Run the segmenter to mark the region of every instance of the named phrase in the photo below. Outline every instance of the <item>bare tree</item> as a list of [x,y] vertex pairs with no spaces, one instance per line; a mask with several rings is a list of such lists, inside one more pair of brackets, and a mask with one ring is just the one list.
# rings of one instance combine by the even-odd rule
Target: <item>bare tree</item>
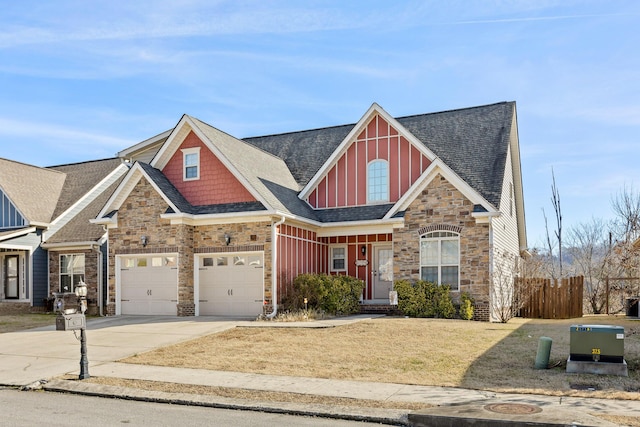
[[[612,250],[608,267],[608,273],[610,277],[631,278],[639,276],[640,256],[640,193],[636,192],[633,186],[626,186],[612,198],[612,209],[615,215],[614,224],[610,246]],[[637,296],[638,290],[638,280],[615,280],[611,282],[610,290],[620,298],[620,304],[615,304],[619,310],[624,309],[624,299],[632,294]]]
[[514,302],[516,295],[514,291],[514,283],[519,271],[520,265],[519,266],[520,257],[514,255],[506,251],[501,251],[493,248],[492,259],[493,264],[491,281],[493,286],[490,304],[491,304],[491,311],[501,323],[506,323],[515,315],[516,307],[514,307]]
[[545,225],[547,245],[549,252],[549,258],[551,261],[551,270],[550,272],[553,279],[559,278],[563,278],[563,267],[562,244],[562,218],[560,197],[556,182],[554,172],[552,168],[552,197],[551,199],[555,214],[556,220],[556,229],[554,230],[555,240],[557,242],[558,256],[558,267],[559,273],[556,277],[555,271],[554,252],[554,247],[557,247],[551,240],[546,214],[543,207],[543,214]]
[[555,245],[553,244],[549,233],[548,222],[544,208],[542,208],[543,216],[545,224],[547,250],[548,250],[547,257],[546,257],[548,261],[545,265],[548,273],[552,278],[556,278],[555,266],[556,264],[554,258],[554,251]]
[[585,279],[585,296],[589,306],[594,314],[602,313],[606,302],[606,288],[605,284],[610,255],[608,240],[610,226],[601,219],[592,218],[591,222],[580,223],[570,228],[568,235],[568,245],[566,249],[571,261],[571,266],[575,275],[582,275]]
[[640,194],[635,192],[633,186],[626,186],[611,200],[612,208],[616,217],[614,224],[617,238],[627,241],[627,240],[634,241],[639,237],[640,231]]
[[493,291],[491,301],[491,308],[498,321],[505,323],[518,314],[523,307],[528,304],[533,294],[538,290],[541,283],[538,279],[542,276],[548,260],[536,250],[524,257],[505,251],[493,249],[492,256],[493,262],[492,277]]

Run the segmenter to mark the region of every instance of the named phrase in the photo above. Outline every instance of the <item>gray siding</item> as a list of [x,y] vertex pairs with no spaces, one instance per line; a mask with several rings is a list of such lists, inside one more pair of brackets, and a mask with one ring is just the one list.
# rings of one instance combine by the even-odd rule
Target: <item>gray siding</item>
[[32,260],[33,266],[33,296],[32,301],[34,306],[45,306],[45,300],[48,296],[49,291],[48,272],[48,252],[39,247],[33,252]]
[[15,206],[2,190],[0,190],[0,229],[6,228],[10,228],[25,227],[25,222],[24,218]]

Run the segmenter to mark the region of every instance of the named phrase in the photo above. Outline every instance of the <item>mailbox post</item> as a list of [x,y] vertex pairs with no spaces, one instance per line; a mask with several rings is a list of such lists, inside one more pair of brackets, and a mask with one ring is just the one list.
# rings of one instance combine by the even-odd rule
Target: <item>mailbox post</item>
[[[71,330],[75,331],[80,330],[81,355],[79,380],[85,379],[89,378],[86,338],[86,318],[85,314],[87,307],[87,285],[81,280],[76,286],[75,293],[54,293],[55,298],[55,309],[59,313],[56,319],[56,330],[68,331]],[[76,307],[64,307],[68,304],[70,299],[75,299]]]
[[86,319],[85,314],[87,307],[87,285],[82,281],[76,286],[76,293],[79,299],[79,304],[83,320],[83,324],[80,330],[81,338],[80,337],[81,345],[81,351],[80,370],[79,379],[86,379],[90,377],[88,369],[88,363],[86,341]]

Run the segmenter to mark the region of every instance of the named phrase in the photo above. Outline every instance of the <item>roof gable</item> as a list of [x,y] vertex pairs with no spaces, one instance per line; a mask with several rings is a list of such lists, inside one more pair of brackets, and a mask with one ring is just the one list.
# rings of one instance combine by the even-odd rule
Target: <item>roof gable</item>
[[496,104],[415,116],[411,116],[397,119],[403,126],[431,149],[454,172],[494,206],[499,206],[505,165],[515,113],[515,102],[504,102]]
[[[246,190],[253,196],[255,200],[271,210],[281,210],[286,212],[290,209],[272,192],[269,185],[273,185],[297,191],[299,187],[283,160],[261,149],[229,135],[197,119],[184,115],[163,146],[156,155],[150,165],[155,168],[162,170],[169,162],[182,143],[192,131],[195,135]],[[243,200],[239,202],[248,202]]]
[[129,195],[143,177],[153,186],[156,191],[167,203],[170,209],[175,212],[181,212],[189,209],[190,205],[160,171],[144,163],[136,162],[131,168],[96,216],[96,220],[91,222],[103,223],[101,222],[114,222],[114,215],[126,200]]
[[[214,155],[192,130],[187,135],[184,140],[162,170],[163,173],[192,205],[197,206],[230,203],[255,202],[257,200],[234,175],[218,157]],[[184,180],[184,150],[188,152],[197,152],[198,158],[198,178]]]
[[0,188],[30,224],[46,224],[51,221],[66,178],[64,173],[4,159],[0,159]]
[[[395,121],[375,104],[362,122],[355,126],[332,157],[332,161],[326,163],[300,194],[300,197],[316,208],[350,207],[384,203],[395,203],[419,178],[422,173],[431,163],[435,156]],[[381,162],[384,166],[384,188],[387,196],[368,201],[369,173],[369,165],[373,162]]]
[[20,211],[5,193],[0,188],[0,230],[7,229],[11,229],[23,227],[26,225],[26,220]]
[[[305,186],[300,193],[300,198],[304,199],[308,197],[314,189],[337,163],[341,157],[345,154],[351,145],[358,141],[367,141],[367,134],[377,134],[380,130],[376,124],[378,115],[389,127],[388,132],[391,134],[396,133],[407,140],[411,148],[415,148],[419,153],[430,161],[434,159],[435,155],[423,144],[412,135],[404,129],[404,127],[384,110],[378,104],[374,103],[340,143],[340,144],[313,177]],[[366,161],[382,157],[377,155],[371,155]]]

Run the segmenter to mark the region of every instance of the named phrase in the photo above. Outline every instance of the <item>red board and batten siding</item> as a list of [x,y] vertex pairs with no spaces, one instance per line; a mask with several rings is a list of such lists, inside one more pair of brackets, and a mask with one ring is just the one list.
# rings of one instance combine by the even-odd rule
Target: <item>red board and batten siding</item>
[[377,115],[358,136],[313,190],[307,198],[307,202],[315,208],[326,208],[356,206],[367,204],[367,166],[369,162],[378,159],[389,161],[389,202],[397,202],[430,164],[430,160],[425,156],[383,118]]
[[[278,289],[279,303],[286,296],[294,279],[300,274],[315,273],[345,274],[363,280],[366,285],[363,298],[368,299],[372,298],[371,279],[371,268],[364,266],[356,266],[356,260],[367,260],[371,265],[373,252],[372,245],[382,242],[392,242],[392,234],[380,234],[331,237],[318,237],[316,232],[286,224],[279,226],[278,235],[278,254],[276,270],[278,275]],[[329,247],[333,245],[347,245],[347,251],[346,270],[342,272],[330,272]],[[364,244],[366,248],[366,254],[362,255],[361,248]]]
[[[378,234],[330,237],[326,240],[329,246],[338,245],[347,245],[346,271],[337,273],[335,272],[329,272],[332,274],[345,274],[349,276],[355,277],[365,282],[365,289],[363,294],[364,300],[373,299],[372,278],[371,274],[373,259],[373,245],[388,242],[390,245],[392,241],[392,234],[384,234]],[[356,265],[356,260],[364,260],[368,261],[368,266],[360,266]],[[366,252],[363,256],[361,250],[362,246],[366,247]]]
[[276,270],[278,275],[278,295],[280,303],[288,293],[288,289],[294,278],[301,274],[314,273],[326,273],[328,268],[328,247],[326,243],[321,241],[315,232],[286,224],[279,225],[278,236],[278,253]]
[[[217,157],[210,151],[194,133],[190,131],[178,150],[174,154],[162,171],[169,180],[192,205],[197,206],[228,203],[251,202],[256,200]],[[200,147],[200,179],[184,181],[183,177],[183,156],[182,149]]]

